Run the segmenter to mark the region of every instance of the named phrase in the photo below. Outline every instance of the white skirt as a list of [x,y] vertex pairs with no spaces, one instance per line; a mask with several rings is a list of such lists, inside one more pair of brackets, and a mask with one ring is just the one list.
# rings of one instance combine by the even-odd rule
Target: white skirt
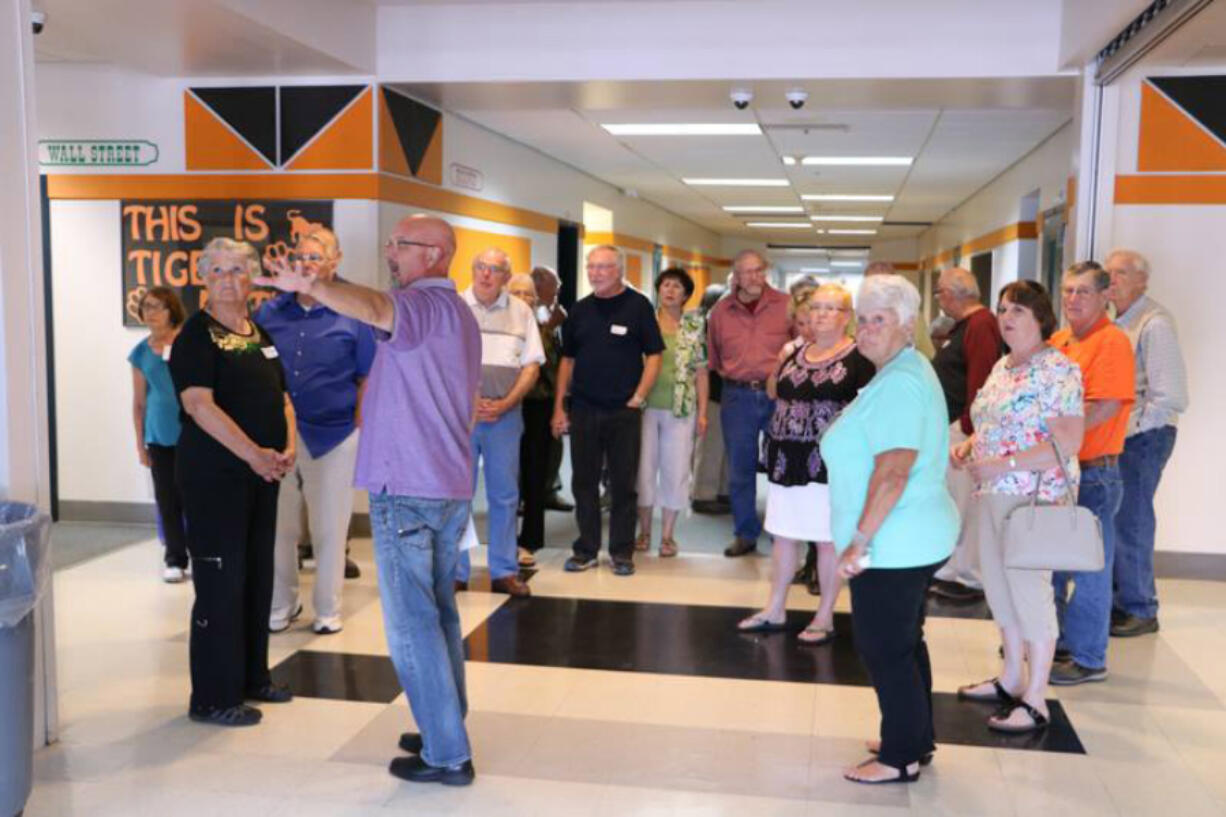
[[828,542],[832,540],[829,490],[826,484],[810,483],[799,486],[785,486],[769,483],[764,527],[767,532],[775,536],[801,541]]

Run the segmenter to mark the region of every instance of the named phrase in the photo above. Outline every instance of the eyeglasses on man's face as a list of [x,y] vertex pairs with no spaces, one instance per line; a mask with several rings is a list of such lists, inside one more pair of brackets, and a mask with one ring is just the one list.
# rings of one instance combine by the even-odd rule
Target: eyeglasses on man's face
[[507,267],[499,265],[487,264],[483,262],[476,262],[473,266],[474,271],[480,273],[493,273],[504,274],[510,271]]
[[412,247],[417,247],[432,248],[437,247],[437,245],[425,242],[416,241],[405,238],[394,237],[388,239],[385,244],[385,248],[394,248],[400,251],[405,251]]
[[587,262],[586,267],[587,271],[596,271],[601,272],[612,271],[616,271],[619,266],[616,262],[597,263],[591,262]]

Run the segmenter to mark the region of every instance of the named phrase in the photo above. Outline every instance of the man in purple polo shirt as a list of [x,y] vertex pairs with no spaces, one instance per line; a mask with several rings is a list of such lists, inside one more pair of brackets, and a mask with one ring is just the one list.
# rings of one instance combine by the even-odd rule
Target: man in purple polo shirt
[[[309,521],[315,553],[314,616],[313,631],[317,634],[333,634],[342,630],[341,601],[346,559],[345,552],[353,501],[352,487],[358,443],[357,418],[361,387],[370,370],[375,352],[374,333],[368,325],[323,306],[306,293],[283,293],[263,304],[255,319],[273,338],[293,405],[301,449],[292,471],[285,476],[278,496],[273,599],[269,627],[273,633],[285,631],[300,612],[297,547],[302,535],[302,518],[304,505]],[[306,271],[324,280],[334,279],[342,255],[335,235],[325,227],[315,225],[299,238],[293,254]]]
[[446,221],[418,215],[398,221],[384,248],[394,286],[389,293],[338,280],[324,281],[299,265],[278,265],[277,275],[256,280],[289,292],[303,292],[332,309],[376,327],[379,342],[363,402],[363,421],[355,482],[370,492],[371,517],[388,649],[421,732],[401,735],[400,745],[410,756],[393,758],[389,771],[408,781],[466,785],[475,778],[464,720],[467,710],[462,639],[453,583],[459,557],[459,544],[469,519],[472,494],[471,434],[481,370],[481,338],[477,321],[447,276],[455,250],[455,235]]

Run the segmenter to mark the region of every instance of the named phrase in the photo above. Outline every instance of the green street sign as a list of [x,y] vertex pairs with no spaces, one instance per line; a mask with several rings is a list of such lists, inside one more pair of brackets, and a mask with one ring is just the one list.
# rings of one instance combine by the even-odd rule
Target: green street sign
[[147,166],[157,161],[159,154],[158,145],[146,140],[48,140],[39,140],[39,164],[46,166]]

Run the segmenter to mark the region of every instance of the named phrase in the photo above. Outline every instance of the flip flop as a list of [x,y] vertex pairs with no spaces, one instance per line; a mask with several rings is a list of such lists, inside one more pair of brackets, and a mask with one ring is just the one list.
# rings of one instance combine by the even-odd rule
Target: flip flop
[[[807,626],[798,634],[797,639],[800,644],[807,646],[821,646],[829,643],[835,639],[835,632],[833,628],[824,628],[815,626],[811,624]],[[818,634],[822,634],[818,637],[806,638],[806,634]]]
[[[1000,703],[1011,707],[1016,703],[1016,699],[1005,689],[998,678],[994,678],[982,682],[959,688],[957,692],[957,697],[962,700],[968,700],[977,702]],[[994,690],[990,693],[971,694],[967,690],[990,682]]]
[[[1049,719],[1032,706],[1018,699],[1015,704],[1006,711],[1002,710],[997,716],[991,716],[986,723],[989,729],[998,732],[1012,734],[1027,734],[1041,731],[1049,725]],[[1010,718],[1017,709],[1022,709],[1029,717],[1031,721],[1029,724],[1020,724],[1014,725],[1001,722]]]
[[[913,782],[919,779],[920,774],[918,764],[915,772],[908,772],[906,767],[895,767],[882,763],[881,765],[894,769],[898,772],[898,776],[886,779],[876,780],[870,780],[854,777],[845,772],[843,776],[848,781],[866,785],[876,785]],[[880,763],[877,757],[870,757],[855,767],[862,768],[874,762]]]
[[[765,633],[780,632],[786,630],[787,626],[786,622],[778,623],[772,622],[764,616],[760,614],[754,614],[738,623],[737,628],[738,632],[743,633]],[[748,626],[745,626],[748,621]]]

